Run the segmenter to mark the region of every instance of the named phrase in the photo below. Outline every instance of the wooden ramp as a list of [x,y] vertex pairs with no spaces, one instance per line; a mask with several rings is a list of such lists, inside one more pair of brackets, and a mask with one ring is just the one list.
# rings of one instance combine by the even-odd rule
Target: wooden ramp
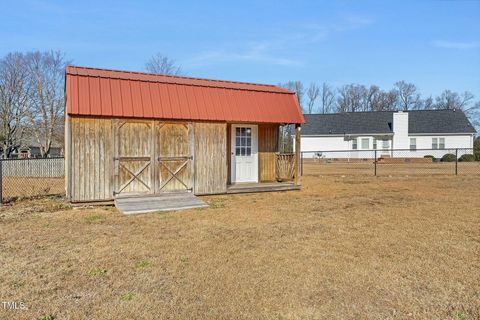
[[179,193],[165,193],[157,195],[143,196],[133,196],[129,197],[125,196],[115,199],[115,205],[119,211],[120,211],[124,214],[136,214],[153,212],[178,210],[196,208],[208,207],[208,205],[203,201],[190,192],[183,192]]

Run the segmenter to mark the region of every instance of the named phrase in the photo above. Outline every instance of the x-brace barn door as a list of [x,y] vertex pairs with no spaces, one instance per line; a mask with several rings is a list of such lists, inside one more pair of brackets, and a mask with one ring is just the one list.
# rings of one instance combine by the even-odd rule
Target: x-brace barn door
[[150,194],[155,192],[154,170],[154,121],[119,120],[114,120],[114,147],[115,181],[114,196],[137,194]]
[[114,146],[115,180],[114,196],[124,196],[160,193],[165,192],[184,192],[193,190],[193,144],[193,128],[191,124],[182,122],[161,122],[150,120],[117,120],[113,122],[114,134]]
[[193,191],[193,134],[192,125],[188,123],[178,122],[171,123],[158,123],[156,127],[157,143],[156,151],[157,149],[156,167],[157,171],[156,180],[156,193],[166,192]]

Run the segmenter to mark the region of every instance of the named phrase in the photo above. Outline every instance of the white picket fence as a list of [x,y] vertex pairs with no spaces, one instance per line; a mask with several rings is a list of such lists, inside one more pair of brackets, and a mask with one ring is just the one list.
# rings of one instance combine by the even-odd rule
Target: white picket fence
[[2,170],[1,172],[3,177],[63,177],[65,173],[64,170],[64,157],[60,158],[50,158],[28,159],[5,159],[1,160],[1,166]]

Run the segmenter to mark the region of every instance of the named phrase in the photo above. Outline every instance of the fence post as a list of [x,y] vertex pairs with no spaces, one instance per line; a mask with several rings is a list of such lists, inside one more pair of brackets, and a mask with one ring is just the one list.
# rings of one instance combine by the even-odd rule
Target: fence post
[[375,148],[374,155],[374,176],[377,176],[377,151]]
[[458,175],[458,149],[456,149],[455,156],[455,175]]
[[0,159],[0,205],[2,205],[3,201],[3,161],[4,160]]

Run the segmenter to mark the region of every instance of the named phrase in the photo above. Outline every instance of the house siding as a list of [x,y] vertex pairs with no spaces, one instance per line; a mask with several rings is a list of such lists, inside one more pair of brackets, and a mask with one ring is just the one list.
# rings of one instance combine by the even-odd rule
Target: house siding
[[[403,146],[401,151],[395,152],[390,156],[399,157],[423,157],[426,155],[432,155],[436,157],[440,157],[447,153],[453,153],[455,148],[473,148],[473,141],[474,139],[472,134],[463,134],[454,135],[450,134],[444,135],[419,135],[411,134],[401,137],[393,136],[393,141],[396,140],[399,145]],[[341,136],[324,136],[320,137],[312,136],[305,136],[301,137],[303,157],[308,158],[314,157],[316,151],[323,151],[322,156],[328,158],[363,158],[369,156],[370,154],[361,148],[361,138],[369,138],[369,150],[373,150],[373,139],[377,137],[377,150],[383,149],[379,139],[388,139],[388,136],[359,135],[354,137],[358,138],[358,150],[352,150],[352,140]],[[422,149],[432,149],[432,138],[445,138],[445,150],[419,150]],[[410,143],[410,138],[416,138],[416,145],[417,151],[409,151]],[[390,141],[390,149],[392,146],[392,141]],[[326,151],[338,151],[336,152],[324,152]],[[386,152],[380,151],[381,155]],[[337,152],[339,151],[349,151],[347,152]],[[371,155],[373,157],[373,152]]]

